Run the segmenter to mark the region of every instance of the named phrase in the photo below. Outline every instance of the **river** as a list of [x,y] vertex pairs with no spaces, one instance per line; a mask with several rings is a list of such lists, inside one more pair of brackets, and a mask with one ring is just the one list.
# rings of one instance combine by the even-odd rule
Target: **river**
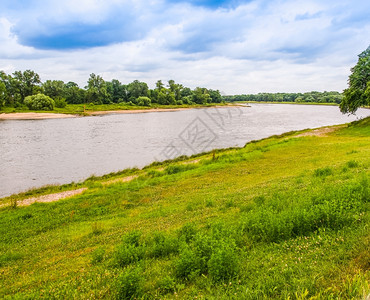
[[345,123],[370,115],[370,110],[360,108],[355,116],[341,115],[338,107],[329,106],[275,104],[252,104],[251,107],[231,107],[196,109],[168,112],[158,112],[131,114],[117,114],[77,118],[37,120],[10,120],[0,121],[0,198],[32,188],[50,184],[60,184],[80,181],[92,175],[101,175],[131,167],[142,167],[154,161],[160,161],[173,158],[183,154],[189,155],[217,148],[224,148],[234,146],[243,146],[246,142],[289,131]]

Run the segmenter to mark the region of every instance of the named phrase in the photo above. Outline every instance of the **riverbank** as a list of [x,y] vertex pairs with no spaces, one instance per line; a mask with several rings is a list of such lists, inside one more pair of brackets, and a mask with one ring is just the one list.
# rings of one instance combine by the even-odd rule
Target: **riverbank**
[[140,106],[135,106],[124,104],[111,104],[97,105],[89,104],[85,105],[79,104],[70,104],[63,108],[56,108],[52,111],[30,111],[26,109],[18,108],[13,108],[7,107],[0,111],[0,120],[22,120],[43,119],[66,118],[71,118],[81,116],[92,116],[110,114],[128,114],[135,113],[158,112],[178,111],[190,109],[215,107],[234,106],[238,106],[238,104],[227,104],[220,103],[216,104],[208,104],[202,105],[198,104],[188,105],[162,105],[154,104],[150,107]]
[[267,101],[238,101],[234,102],[227,102],[230,103],[242,103],[249,104],[247,103],[256,104],[289,104],[306,105],[315,105],[334,106],[339,106],[339,104],[335,103],[328,103],[310,102],[285,102]]
[[[150,165],[140,170],[132,169],[100,177],[93,177],[82,183],[44,188],[0,200],[0,204],[12,204],[0,209],[0,275],[0,297],[33,298],[47,297],[52,298],[154,298],[170,299],[209,298],[226,299],[291,298],[315,297],[320,298],[365,298],[369,293],[368,251],[370,244],[368,229],[370,225],[368,196],[370,192],[369,168],[370,164],[370,118],[349,125],[289,133],[249,143],[244,148],[232,148]],[[17,206],[23,199],[83,188],[82,194],[54,202]]]

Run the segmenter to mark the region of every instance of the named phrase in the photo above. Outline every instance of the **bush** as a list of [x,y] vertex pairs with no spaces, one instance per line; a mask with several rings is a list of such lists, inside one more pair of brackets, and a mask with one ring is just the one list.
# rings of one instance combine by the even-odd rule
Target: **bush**
[[120,267],[124,267],[132,263],[133,263],[137,262],[143,258],[145,253],[145,249],[142,246],[138,247],[131,245],[121,244],[117,249],[115,253],[114,260],[115,264]]
[[55,104],[54,100],[50,98],[50,97],[43,94],[39,94],[35,95],[29,96],[25,98],[24,103],[30,110],[53,110]]
[[65,98],[56,97],[54,101],[55,101],[55,107],[60,108],[65,108],[67,104],[66,100],[65,99]]
[[141,245],[140,241],[141,237],[141,231],[133,231],[125,235],[123,239],[123,244],[119,245],[115,252],[114,259],[115,264],[121,267],[124,267],[132,263],[136,262],[140,260],[144,257],[146,249],[145,250],[145,245]]
[[153,243],[154,244],[150,247],[151,255],[151,256],[156,257],[164,257],[168,256],[173,253],[178,253],[179,249],[179,244],[177,239],[167,236],[160,232],[154,234]]
[[199,275],[200,270],[199,267],[199,260],[195,252],[192,250],[187,246],[186,246],[181,251],[179,259],[176,261],[175,266],[175,273],[178,278],[189,279],[189,277],[193,276],[194,275]]
[[105,249],[103,248],[98,248],[92,252],[91,264],[92,263],[94,265],[103,261],[105,253]]
[[138,298],[142,294],[143,284],[142,278],[140,274],[140,270],[137,268],[130,268],[132,269],[128,269],[124,272],[119,275],[116,282],[117,294],[116,298],[119,299],[129,299]]
[[137,105],[140,106],[151,106],[151,99],[147,97],[145,97],[141,96],[143,97],[138,97],[136,100]]
[[333,170],[329,167],[324,167],[326,168],[319,168],[314,171],[314,176],[319,177],[325,177],[333,174]]
[[237,274],[238,268],[238,262],[239,260],[233,245],[226,242],[221,242],[218,248],[215,249],[210,258],[208,262],[208,266],[209,274],[214,281],[220,281],[232,278]]
[[346,165],[349,169],[350,168],[355,168],[359,166],[359,163],[357,161],[353,160],[349,161],[346,163]]
[[176,283],[174,278],[170,276],[165,276],[158,281],[156,285],[157,289],[159,289],[165,293],[167,293],[174,292],[175,288],[175,283]]
[[184,225],[183,226],[180,230],[178,234],[179,238],[181,239],[181,238],[185,240],[186,243],[189,243],[194,237],[197,231],[197,230],[194,224],[192,223],[188,223]]

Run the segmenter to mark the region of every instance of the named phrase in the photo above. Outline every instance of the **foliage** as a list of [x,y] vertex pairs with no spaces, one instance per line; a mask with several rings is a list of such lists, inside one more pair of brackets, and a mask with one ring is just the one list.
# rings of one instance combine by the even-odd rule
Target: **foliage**
[[67,106],[67,102],[66,102],[65,98],[56,97],[54,100],[55,102],[55,107],[60,108],[65,108]]
[[5,104],[7,94],[6,87],[4,83],[0,81],[0,108],[2,108]]
[[[169,80],[167,87],[159,79],[154,89],[150,89],[146,83],[136,80],[126,85],[115,79],[107,82],[99,75],[92,73],[87,81],[87,85],[84,89],[79,87],[77,83],[70,81],[67,84],[60,80],[47,80],[42,83],[38,74],[30,70],[22,72],[20,71],[13,72],[13,77],[0,70],[0,109],[3,107],[21,107],[25,97],[41,93],[55,100],[57,108],[64,108],[70,104],[81,104],[92,103],[95,105],[108,105],[112,104],[133,105],[149,107],[154,104],[163,105],[187,105],[217,103],[221,103],[223,100],[218,90],[208,90],[204,88],[197,88],[193,90],[175,82],[174,80]],[[65,98],[65,102],[61,100]],[[125,109],[121,107],[118,109]]]
[[92,72],[88,81],[86,98],[88,102],[91,102],[95,104],[101,104],[105,103],[106,104],[110,102],[107,91],[106,83],[102,77],[93,73]]
[[150,106],[151,104],[151,99],[147,97],[141,96],[142,97],[138,97],[136,100],[137,105],[142,106]]
[[117,294],[116,299],[133,299],[139,295],[141,294],[142,286],[142,277],[140,274],[140,270],[137,268],[129,268],[122,272],[117,279],[116,286],[117,290]]
[[43,94],[36,94],[38,95],[28,96],[26,97],[24,101],[24,104],[31,110],[53,110],[54,108],[55,103],[54,100],[47,96]]
[[366,50],[362,52],[359,56],[357,64],[351,69],[351,74],[348,81],[350,86],[344,91],[344,96],[343,100],[340,105],[341,113],[355,113],[357,109],[361,106],[370,106],[370,45]]

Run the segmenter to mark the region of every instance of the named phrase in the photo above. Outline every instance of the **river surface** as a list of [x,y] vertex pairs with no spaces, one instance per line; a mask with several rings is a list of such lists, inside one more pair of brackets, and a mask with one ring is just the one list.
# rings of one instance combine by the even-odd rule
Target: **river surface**
[[0,198],[32,188],[50,184],[60,184],[80,181],[92,175],[101,175],[131,167],[142,167],[154,161],[160,161],[173,158],[183,154],[189,155],[217,148],[225,148],[233,146],[243,146],[249,141],[259,139],[289,131],[345,123],[370,115],[370,110],[359,109],[356,116],[341,115],[337,106],[326,106],[274,104],[252,104],[251,107],[232,107],[197,109],[169,112],[159,112],[132,114],[117,114],[66,119],[26,120],[10,120],[0,121]]

